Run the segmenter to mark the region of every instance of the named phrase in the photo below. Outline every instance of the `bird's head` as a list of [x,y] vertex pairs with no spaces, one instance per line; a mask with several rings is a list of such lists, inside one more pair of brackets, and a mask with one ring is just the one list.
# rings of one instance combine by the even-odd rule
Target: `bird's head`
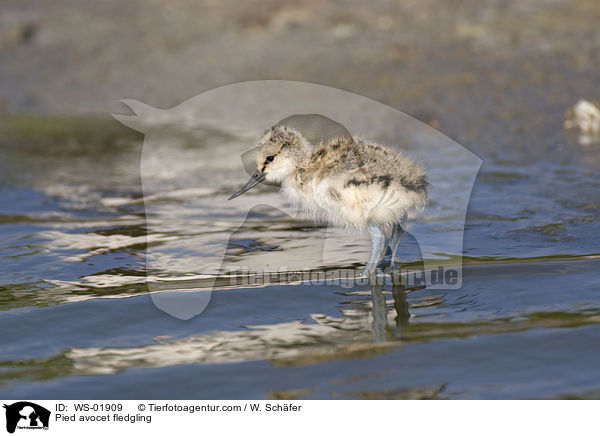
[[244,193],[260,182],[264,181],[270,184],[278,184],[294,173],[302,162],[310,153],[311,146],[299,131],[283,125],[278,125],[268,130],[261,139],[258,146],[256,156],[257,169],[247,184],[239,191],[232,195],[229,199],[232,199]]
[[295,172],[306,156],[310,146],[306,140],[300,132],[292,128],[285,126],[276,126],[267,131],[260,141],[257,151],[256,163],[258,168],[264,175],[266,182],[276,184]]

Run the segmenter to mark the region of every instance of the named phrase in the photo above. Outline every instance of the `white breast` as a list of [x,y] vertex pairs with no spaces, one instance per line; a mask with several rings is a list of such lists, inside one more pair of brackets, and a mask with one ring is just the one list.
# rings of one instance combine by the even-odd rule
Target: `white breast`
[[407,213],[411,209],[419,207],[420,200],[416,194],[399,187],[390,186],[386,189],[379,184],[373,184],[356,186],[352,185],[346,186],[343,179],[331,178],[327,178],[316,181],[311,181],[299,187],[297,183],[288,180],[282,184],[282,192],[289,202],[297,206],[316,220],[325,220],[334,224],[363,230],[371,221],[383,228],[388,228],[395,223],[403,221]]

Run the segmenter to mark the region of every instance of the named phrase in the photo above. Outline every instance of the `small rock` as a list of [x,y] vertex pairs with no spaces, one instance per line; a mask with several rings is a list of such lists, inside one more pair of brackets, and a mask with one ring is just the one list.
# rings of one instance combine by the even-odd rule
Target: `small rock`
[[564,127],[568,129],[576,129],[580,131],[579,142],[584,145],[600,140],[600,106],[592,101],[581,99],[567,112]]
[[596,104],[590,101],[581,99],[567,112],[566,119],[564,124],[566,129],[571,129],[575,128],[580,130],[585,133],[600,133],[600,107]]

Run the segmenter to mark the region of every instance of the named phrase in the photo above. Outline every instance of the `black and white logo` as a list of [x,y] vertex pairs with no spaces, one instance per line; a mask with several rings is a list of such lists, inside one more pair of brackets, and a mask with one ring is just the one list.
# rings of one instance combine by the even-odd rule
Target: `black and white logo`
[[8,405],[4,405],[6,416],[6,428],[9,433],[14,433],[16,429],[48,429],[50,415],[50,411],[43,407],[31,402],[22,401]]

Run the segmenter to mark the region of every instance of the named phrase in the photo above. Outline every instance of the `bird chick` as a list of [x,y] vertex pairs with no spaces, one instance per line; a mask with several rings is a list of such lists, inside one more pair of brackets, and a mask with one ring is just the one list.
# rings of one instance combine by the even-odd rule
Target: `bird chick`
[[257,151],[257,170],[243,188],[231,196],[230,200],[242,194],[261,182],[278,185],[288,201],[310,215],[316,220],[322,220],[354,230],[361,231],[368,230],[371,237],[371,253],[365,269],[365,275],[377,268],[394,267],[394,256],[404,229],[409,211],[422,212],[428,201],[428,183],[424,169],[411,160],[390,148],[361,138],[346,136],[332,138],[317,145],[310,144],[299,131],[284,125],[278,125],[267,131],[260,141]]

